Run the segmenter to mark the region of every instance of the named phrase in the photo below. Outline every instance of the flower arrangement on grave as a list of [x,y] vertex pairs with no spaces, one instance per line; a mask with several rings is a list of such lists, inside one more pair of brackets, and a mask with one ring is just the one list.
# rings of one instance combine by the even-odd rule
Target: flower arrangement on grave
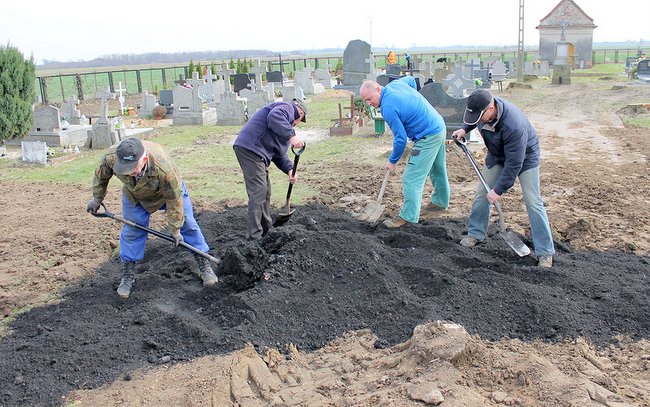
[[123,120],[121,116],[118,116],[112,119],[112,123],[114,127],[114,129],[118,130],[119,129],[125,128],[125,126]]
[[156,105],[152,110],[152,114],[155,119],[158,120],[162,119],[166,113],[166,111],[167,111],[165,107],[160,105]]

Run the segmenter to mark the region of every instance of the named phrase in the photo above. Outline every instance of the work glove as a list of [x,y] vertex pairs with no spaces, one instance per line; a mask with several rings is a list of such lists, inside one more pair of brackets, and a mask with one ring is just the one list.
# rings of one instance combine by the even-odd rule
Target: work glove
[[184,240],[180,232],[180,228],[176,230],[172,231],[171,235],[174,240],[175,246],[178,247],[180,243],[184,241]]
[[87,203],[87,212],[94,214],[97,213],[97,212],[99,208],[102,203],[102,199],[94,197],[94,198]]

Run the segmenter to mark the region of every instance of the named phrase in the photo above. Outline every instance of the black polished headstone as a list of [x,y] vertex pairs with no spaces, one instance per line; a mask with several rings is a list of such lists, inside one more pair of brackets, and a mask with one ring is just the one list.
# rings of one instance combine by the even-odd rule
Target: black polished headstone
[[445,121],[447,129],[447,138],[450,138],[453,131],[461,127],[463,123],[463,115],[467,102],[467,98],[462,98],[458,99],[450,96],[445,92],[441,83],[431,82],[424,85],[420,90],[420,92],[438,112],[442,116]]
[[280,83],[281,84],[283,83],[283,79],[282,72],[278,71],[272,71],[266,73],[267,81],[268,82]]
[[159,101],[160,105],[165,106],[171,106],[173,103],[173,92],[170,88],[166,90],[160,90],[159,93]]
[[245,73],[239,73],[241,74],[237,74],[233,75],[234,80],[233,87],[233,91],[238,94],[240,90],[248,88],[248,84],[249,85],[251,81],[249,75]]
[[402,69],[401,65],[397,64],[390,64],[386,66],[386,74],[389,75],[400,75],[402,70]]

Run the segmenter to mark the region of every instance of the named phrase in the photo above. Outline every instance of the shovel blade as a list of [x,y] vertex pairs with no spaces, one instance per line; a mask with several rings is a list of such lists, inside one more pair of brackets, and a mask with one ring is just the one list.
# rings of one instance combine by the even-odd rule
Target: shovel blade
[[499,232],[502,237],[513,250],[521,257],[526,256],[530,254],[530,249],[514,232],[510,230]]
[[357,219],[362,221],[373,222],[377,221],[383,214],[385,206],[375,201],[369,203],[366,207],[363,213],[358,216]]
[[295,211],[295,209],[293,209],[285,213],[282,213],[278,214],[273,225],[275,227],[284,225],[290,218],[291,216]]

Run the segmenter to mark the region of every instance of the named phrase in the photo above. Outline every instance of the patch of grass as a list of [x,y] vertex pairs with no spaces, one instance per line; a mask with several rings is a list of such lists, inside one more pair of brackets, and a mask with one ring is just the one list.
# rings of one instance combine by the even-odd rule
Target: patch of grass
[[646,128],[650,129],[650,115],[645,115],[631,116],[622,116],[622,119],[626,126],[639,127]]

